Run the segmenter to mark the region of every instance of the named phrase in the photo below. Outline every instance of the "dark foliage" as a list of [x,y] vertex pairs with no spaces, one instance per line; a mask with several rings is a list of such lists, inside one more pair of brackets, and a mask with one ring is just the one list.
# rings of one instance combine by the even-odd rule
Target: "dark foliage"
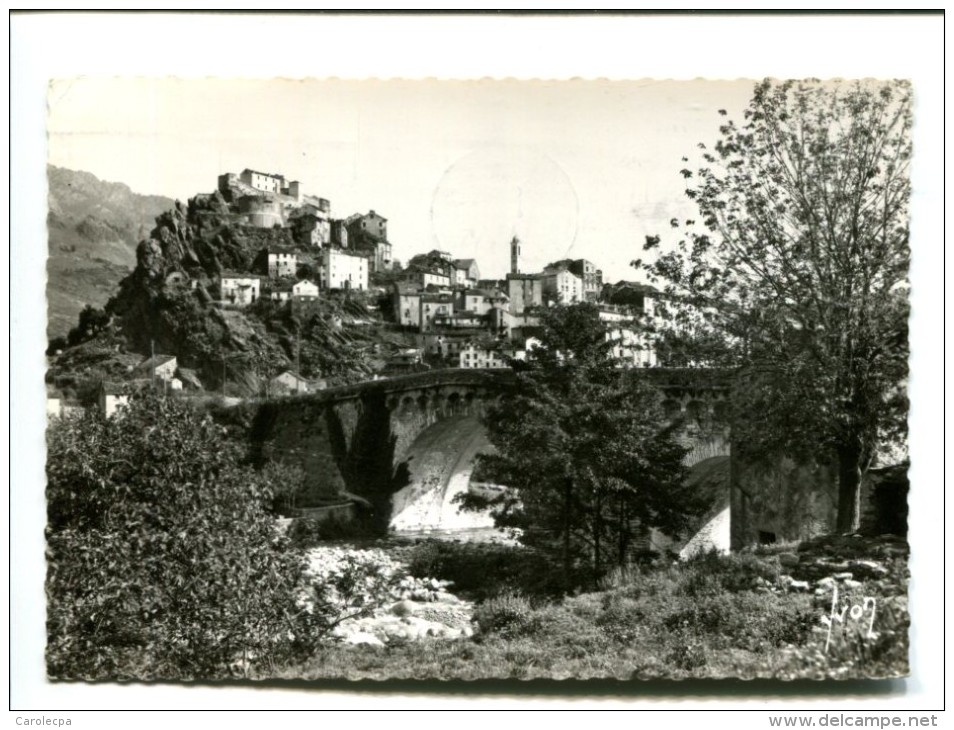
[[263,663],[304,651],[321,633],[323,617],[298,610],[294,592],[304,570],[301,559],[287,549],[267,510],[272,488],[260,474],[241,465],[242,455],[224,438],[221,426],[172,400],[144,394],[108,420],[95,413],[52,423],[48,438],[48,673],[56,677],[223,677],[234,662]]

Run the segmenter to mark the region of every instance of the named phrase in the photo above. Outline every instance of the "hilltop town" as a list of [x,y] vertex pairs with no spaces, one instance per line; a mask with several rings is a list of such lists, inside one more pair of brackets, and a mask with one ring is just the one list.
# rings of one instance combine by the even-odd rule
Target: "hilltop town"
[[[394,258],[387,218],[376,210],[337,217],[328,198],[310,194],[299,181],[277,174],[248,169],[219,175],[215,192],[196,196],[156,219],[157,226],[137,250],[137,268],[99,316],[88,311],[66,341],[52,343],[50,411],[58,414],[82,390],[88,403],[95,388],[101,409],[110,414],[135,389],[157,381],[172,391],[274,396],[313,391],[338,384],[436,368],[506,369],[534,346],[539,329],[539,308],[586,301],[597,304],[615,355],[625,367],[653,367],[657,361],[651,334],[656,294],[652,287],[632,282],[605,283],[598,265],[586,259],[556,260],[538,272],[521,269],[523,246],[547,246],[547,242],[500,241],[510,252],[510,271],[499,278],[483,278],[478,260],[435,249],[414,255],[404,267]],[[107,367],[87,367],[89,358],[79,357],[84,367],[77,368],[75,351],[106,341],[112,363]],[[167,307],[178,312],[173,321],[161,311]]]

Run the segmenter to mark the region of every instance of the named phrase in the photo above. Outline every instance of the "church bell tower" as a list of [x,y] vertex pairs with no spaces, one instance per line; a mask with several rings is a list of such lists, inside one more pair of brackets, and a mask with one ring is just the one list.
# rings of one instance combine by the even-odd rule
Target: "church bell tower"
[[520,242],[516,235],[514,235],[510,243],[511,255],[511,274],[519,274]]

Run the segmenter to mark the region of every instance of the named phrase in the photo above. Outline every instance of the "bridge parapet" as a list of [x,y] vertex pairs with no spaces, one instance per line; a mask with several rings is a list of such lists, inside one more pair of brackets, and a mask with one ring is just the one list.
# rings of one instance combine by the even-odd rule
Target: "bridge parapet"
[[[403,486],[408,456],[415,442],[424,431],[440,421],[463,416],[482,416],[490,406],[503,400],[519,380],[512,370],[481,370],[445,369],[376,380],[266,402],[260,407],[253,429],[253,440],[263,458],[299,464],[305,470],[310,501],[320,502],[336,498],[346,491],[369,499],[383,520],[390,510],[390,496]],[[648,369],[629,371],[632,377],[648,378],[661,388],[674,418],[679,416],[681,437],[691,450],[690,463],[718,454],[728,453],[728,432],[721,426],[714,426],[719,405],[725,401],[729,390],[725,379],[703,371]]]

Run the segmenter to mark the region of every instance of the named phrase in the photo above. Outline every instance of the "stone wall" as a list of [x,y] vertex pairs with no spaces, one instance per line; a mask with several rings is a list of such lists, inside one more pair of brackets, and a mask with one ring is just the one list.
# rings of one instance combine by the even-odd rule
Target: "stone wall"
[[[802,540],[833,532],[836,528],[838,500],[838,476],[836,462],[813,464],[798,461],[786,456],[775,455],[758,461],[747,462],[735,457],[732,464],[732,548],[736,549],[753,544]],[[870,471],[863,480],[860,498],[860,532],[866,534],[906,534],[907,490],[906,465]]]
[[829,531],[834,527],[837,510],[837,470],[834,464],[818,465],[799,463],[786,456],[775,456],[757,462],[744,463],[739,459],[734,459],[732,479],[732,548],[737,549],[747,545],[771,542],[783,542],[806,539]]

